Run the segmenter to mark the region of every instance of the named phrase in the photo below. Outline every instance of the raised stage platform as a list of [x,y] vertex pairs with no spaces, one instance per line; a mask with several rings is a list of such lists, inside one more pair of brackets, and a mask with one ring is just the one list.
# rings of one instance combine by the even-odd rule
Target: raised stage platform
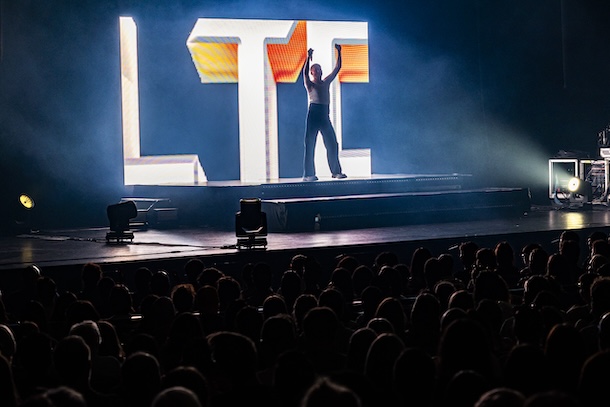
[[419,174],[374,175],[368,178],[327,179],[323,178],[315,182],[304,182],[300,179],[282,179],[277,181],[257,184],[243,184],[238,181],[222,182],[208,182],[199,186],[164,186],[160,187],[136,186],[128,199],[150,198],[162,198],[171,201],[178,213],[177,223],[211,227],[230,230],[234,229],[235,213],[240,209],[239,202],[241,198],[260,198],[268,218],[270,232],[284,232],[343,229],[410,224],[435,221],[463,220],[467,218],[486,216],[503,216],[509,214],[522,214],[530,208],[530,197],[528,188],[475,188],[472,178],[469,174]]
[[270,230],[278,232],[345,229],[401,225],[462,220],[523,214],[530,210],[529,190],[520,188],[488,188],[479,190],[467,190],[349,195],[326,197],[275,199],[266,199],[262,201],[262,209],[267,215]]

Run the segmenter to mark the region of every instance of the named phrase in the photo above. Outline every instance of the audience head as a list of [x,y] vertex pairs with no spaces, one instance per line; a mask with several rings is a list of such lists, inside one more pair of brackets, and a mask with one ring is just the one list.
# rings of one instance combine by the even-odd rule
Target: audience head
[[467,311],[475,308],[475,302],[472,293],[465,289],[459,289],[450,295],[448,304],[448,308],[459,308],[465,311]]
[[307,391],[304,396],[300,405],[300,407],[361,407],[362,405],[361,400],[355,392],[347,387],[336,383],[326,377],[322,377],[315,382]]
[[117,284],[111,289],[109,298],[111,306],[111,311],[112,315],[117,316],[126,316],[130,314],[134,311],[132,307],[132,299],[131,294],[129,290],[125,285],[121,284]]
[[487,270],[488,271],[492,271],[496,269],[497,262],[494,250],[487,247],[483,247],[478,249],[476,253],[475,266],[476,270],[481,271]]
[[339,327],[339,321],[334,311],[328,307],[317,306],[311,309],[305,316],[303,320],[303,334],[307,346],[318,349],[332,349],[335,344],[336,335]]
[[473,406],[476,407],[523,407],[525,400],[525,396],[520,392],[508,387],[497,387],[482,394]]
[[382,251],[376,255],[373,267],[379,272],[383,266],[387,266],[394,267],[398,262],[398,258],[395,252],[391,251]]
[[169,274],[166,270],[158,270],[154,272],[151,278],[151,292],[156,295],[170,297],[171,293],[171,282]]
[[177,313],[188,312],[192,311],[194,303],[195,293],[194,287],[189,283],[181,283],[173,286],[170,293],[171,298]]
[[152,401],[151,407],[173,407],[177,406],[186,407],[205,407],[201,403],[197,395],[191,390],[182,386],[173,386],[163,390],[156,395]]
[[231,276],[226,275],[219,278],[217,284],[217,288],[219,300],[220,307],[224,310],[232,302],[241,298],[241,293],[242,289],[241,285],[237,279]]
[[479,247],[475,242],[471,241],[461,242],[458,248],[459,254],[459,259],[464,269],[470,271],[473,267],[476,261],[476,252],[478,251]]
[[548,252],[541,247],[536,247],[530,252],[529,259],[529,275],[545,275],[549,256]]
[[286,303],[284,299],[281,295],[276,294],[272,294],[265,298],[262,305],[263,316],[263,320],[265,320],[272,316],[283,314],[288,314],[288,309]]
[[343,268],[347,269],[352,274],[355,270],[360,264],[359,260],[354,256],[350,255],[341,255],[337,264],[337,268]]
[[496,263],[499,265],[508,265],[512,266],[514,263],[514,252],[511,244],[507,241],[502,241],[497,243],[494,249],[494,253],[496,258]]
[[214,371],[221,381],[226,381],[230,384],[229,388],[234,389],[239,389],[255,379],[258,363],[258,356],[256,346],[252,340],[246,336],[235,332],[225,331],[218,331],[207,336],[210,349]]
[[402,335],[406,331],[407,325],[407,316],[400,300],[394,297],[387,297],[380,302],[375,314],[375,318],[383,318],[387,320],[391,323],[393,332]]
[[529,267],[530,265],[530,256],[532,251],[537,248],[542,248],[542,246],[538,243],[529,243],[525,245],[524,245],[521,250],[521,258],[522,266],[525,267]]
[[102,277],[102,269],[100,265],[92,262],[88,262],[82,266],[81,273],[82,287],[86,290],[93,290],[97,285],[97,284]]
[[147,267],[142,266],[136,269],[134,276],[134,283],[136,291],[145,292],[150,292],[151,288],[151,282],[153,274],[151,270]]
[[157,358],[150,354],[143,352],[135,352],[127,357],[121,366],[122,388],[122,395],[126,398],[127,402],[135,406],[149,406],[154,398],[161,389],[161,368]]
[[601,277],[594,280],[592,284],[590,293],[591,301],[590,305],[591,307],[591,311],[596,318],[600,318],[604,314],[610,311],[610,277]]
[[89,348],[92,355],[96,355],[98,353],[102,338],[101,339],[101,334],[97,323],[91,320],[87,320],[75,324],[70,328],[69,333],[71,335],[76,335],[82,337],[85,342]]
[[199,274],[197,278],[197,286],[202,287],[208,285],[216,288],[218,283],[219,279],[225,275],[221,270],[216,267],[205,267]]
[[78,389],[83,390],[88,386],[91,372],[91,356],[89,348],[81,336],[70,335],[59,340],[53,352],[53,359],[55,368],[62,383],[69,386],[74,386]]
[[198,278],[201,273],[205,267],[204,263],[201,259],[195,258],[191,258],[185,263],[184,268],[184,273],[186,282],[191,284],[195,287],[197,286]]
[[40,394],[40,397],[49,401],[49,405],[54,407],[58,406],[67,407],[88,407],[87,400],[82,393],[68,386],[58,386],[47,390]]
[[300,294],[295,301],[293,310],[293,314],[296,325],[298,331],[301,331],[302,327],[302,323],[305,316],[307,312],[318,305],[318,300],[314,295],[310,294]]
[[[203,407],[208,406],[211,393],[210,384],[206,378],[197,368],[190,366],[179,366],[165,373],[162,378],[162,387],[166,389],[177,386],[181,386],[188,389],[194,393]],[[173,404],[177,406],[181,404]]]

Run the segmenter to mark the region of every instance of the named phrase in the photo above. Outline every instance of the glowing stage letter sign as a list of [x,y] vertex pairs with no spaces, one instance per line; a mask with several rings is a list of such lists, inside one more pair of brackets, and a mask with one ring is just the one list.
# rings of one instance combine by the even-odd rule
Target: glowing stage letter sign
[[[354,176],[371,176],[370,149],[342,151],[340,87],[339,82],[368,82],[368,41],[367,22],[317,22],[270,20],[210,19],[201,18],[197,22],[186,43],[202,83],[238,83],[240,166],[240,178],[242,182],[259,182],[279,178],[276,82],[294,82],[298,79],[308,47],[315,49],[314,56],[325,72],[332,71],[334,60],[334,44],[344,45],[342,70],[331,88],[331,116],[337,135],[343,169]],[[315,157],[319,175],[330,175],[324,152],[318,152]]]
[[[314,62],[320,64],[325,72],[331,72],[335,59],[334,44],[342,44],[342,69],[331,87],[330,116],[336,131],[343,170],[351,176],[371,176],[370,149],[342,150],[342,126],[340,82],[368,82],[368,28],[366,22],[341,22],[319,21],[213,19],[201,18],[196,23],[186,43],[202,83],[238,83],[240,170],[240,181],[250,183],[279,179],[277,108],[276,83],[293,83],[299,78],[308,47],[314,49]],[[123,122],[123,146],[125,185],[196,184],[208,181],[197,155],[140,156],[137,48],[137,30],[134,20],[129,17],[120,17],[122,106]],[[316,165],[319,175],[330,175],[323,150],[316,153]]]

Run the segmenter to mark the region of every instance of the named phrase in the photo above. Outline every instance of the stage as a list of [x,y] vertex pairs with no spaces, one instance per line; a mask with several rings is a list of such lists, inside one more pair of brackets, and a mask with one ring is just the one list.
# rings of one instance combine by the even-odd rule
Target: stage
[[106,272],[119,271],[128,284],[137,266],[147,266],[154,270],[163,269],[179,274],[187,260],[194,257],[202,259],[207,266],[216,266],[228,274],[238,276],[244,264],[260,261],[270,262],[277,274],[287,269],[291,257],[299,253],[313,255],[324,265],[332,265],[336,257],[343,254],[353,254],[363,263],[372,265],[375,256],[382,251],[395,251],[402,262],[409,263],[411,252],[420,245],[430,248],[434,254],[450,253],[457,257],[457,244],[471,239],[481,246],[493,247],[498,241],[508,240],[517,251],[528,242],[538,242],[551,252],[556,251],[556,240],[564,229],[578,230],[583,240],[594,230],[607,231],[610,224],[610,210],[604,205],[595,205],[589,210],[556,209],[552,207],[532,207],[528,213],[485,219],[364,228],[321,231],[269,233],[267,250],[239,250],[235,247],[236,237],[233,231],[210,228],[152,228],[134,229],[134,242],[121,244],[108,244],[105,238],[108,228],[87,228],[67,230],[47,230],[0,238],[0,289],[7,293],[16,286],[21,269],[29,264],[37,264],[45,274],[55,279],[59,286],[68,289],[78,289],[80,266],[89,261],[100,263]]
[[[492,217],[521,214],[529,210],[530,204],[529,190],[525,188],[480,187],[470,174],[379,174],[363,178],[334,179],[322,177],[317,182],[305,182],[299,178],[290,178],[258,183],[244,183],[237,181],[207,182],[195,185],[133,186],[130,196],[124,197],[135,201],[140,212],[139,221],[147,222],[145,209],[148,213],[149,222],[156,223],[160,217],[183,224],[233,230],[235,213],[240,210],[240,198],[260,198],[272,232],[285,232],[347,229],[460,220],[479,217]],[[158,199],[158,207],[151,206],[151,198]],[[168,217],[172,208],[176,211],[174,218]]]
[[[129,222],[134,239],[121,242],[107,241],[108,226],[46,229],[34,228],[0,238],[0,290],[9,292],[17,284],[20,272],[27,264],[35,264],[64,287],[79,289],[80,267],[87,262],[100,263],[106,272],[119,272],[128,283],[137,267],[146,266],[152,269],[163,269],[179,274],[187,260],[194,257],[202,259],[206,266],[216,266],[228,274],[238,276],[245,263],[270,262],[279,276],[288,267],[291,257],[300,253],[313,255],[328,269],[340,254],[353,254],[365,264],[372,264],[377,253],[388,250],[396,252],[401,261],[408,264],[413,250],[420,246],[427,246],[436,254],[447,252],[457,256],[456,246],[464,240],[475,240],[479,245],[492,247],[500,240],[510,240],[517,252],[525,244],[534,241],[547,245],[548,251],[554,251],[553,242],[565,228],[581,230],[584,238],[593,229],[605,229],[610,223],[610,212],[604,204],[593,205],[589,210],[559,209],[550,206],[531,206],[528,188],[474,187],[471,176],[462,174],[432,174],[428,175],[396,175],[344,180],[322,179],[314,183],[293,179],[281,182],[244,185],[240,183],[208,183],[196,187],[188,186],[134,187],[133,194],[122,199],[136,201],[138,214]],[[236,213],[240,210],[240,198],[260,197],[262,210],[268,219],[267,247],[263,250],[238,250],[235,228]]]

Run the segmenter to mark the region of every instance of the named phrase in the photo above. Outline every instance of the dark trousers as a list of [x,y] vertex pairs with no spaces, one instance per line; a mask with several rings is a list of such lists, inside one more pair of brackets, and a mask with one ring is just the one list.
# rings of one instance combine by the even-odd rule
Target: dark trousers
[[329,105],[311,103],[308,110],[304,143],[304,158],[303,165],[304,169],[303,176],[314,176],[315,172],[314,155],[318,131],[322,134],[323,140],[327,153],[327,161],[332,174],[338,174],[342,172],[338,157],[338,145],[335,132],[330,121],[329,114]]

